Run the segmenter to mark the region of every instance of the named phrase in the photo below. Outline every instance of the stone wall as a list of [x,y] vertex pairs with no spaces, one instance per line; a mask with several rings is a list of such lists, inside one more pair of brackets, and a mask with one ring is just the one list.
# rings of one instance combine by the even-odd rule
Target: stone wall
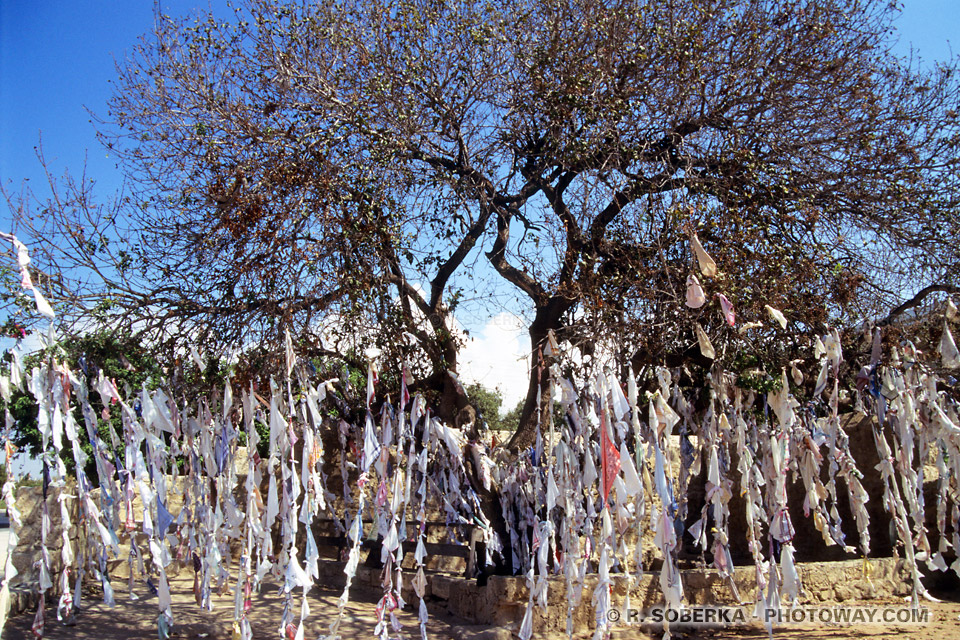
[[[43,497],[42,487],[20,487],[16,497],[16,504],[21,513],[22,526],[16,530],[20,540],[13,552],[13,563],[19,574],[10,582],[14,595],[12,613],[36,607],[39,587],[39,568],[42,557],[41,532]],[[149,568],[149,538],[141,532],[143,506],[137,491],[133,500],[133,519],[138,525],[133,532],[124,532],[123,525],[125,511],[122,505],[113,525],[121,540],[119,557],[108,556],[107,567],[111,580],[127,579],[129,575],[129,535],[133,534]],[[51,524],[47,540],[50,578],[54,585],[47,595],[59,596],[59,577],[63,568],[61,554],[63,543],[61,529],[60,488],[50,486],[46,500]],[[71,525],[68,535],[78,562],[81,555],[80,538],[87,536],[87,527],[79,526],[78,503],[75,484],[69,484],[63,489],[70,515]],[[457,557],[428,556],[425,566],[428,570],[463,575],[466,560]],[[446,527],[441,526],[445,513],[430,508],[425,515],[430,523],[426,530],[426,543],[448,542]],[[185,493],[183,476],[174,481],[168,476],[167,507],[175,518],[183,507]],[[243,507],[246,503],[245,481],[247,468],[245,450],[237,454],[237,481],[234,491],[236,502]],[[328,514],[323,514],[314,521],[313,532],[318,537],[342,535]],[[319,544],[320,557],[337,562],[341,548]],[[415,509],[411,506],[407,514],[409,531],[413,531],[417,525]],[[167,569],[169,575],[178,575],[181,563],[174,561]],[[98,545],[88,550],[85,557],[97,553],[100,539],[98,534],[91,540]],[[404,569],[413,568],[412,551],[404,558]],[[100,488],[90,491],[94,503],[100,504]],[[88,573],[83,583],[92,585],[96,580]],[[235,558],[239,558],[240,548],[238,543],[232,546]],[[368,512],[363,515],[368,527],[370,516]],[[342,511],[342,497],[335,506]],[[299,545],[302,550],[304,542],[301,538]],[[23,606],[16,603],[23,599]]]
[[[16,494],[16,506],[21,514],[22,527],[15,529],[18,537],[17,547],[13,550],[12,561],[19,574],[11,581],[11,587],[31,587],[36,590],[39,579],[39,568],[42,557],[41,528],[43,505],[43,494],[42,487],[21,487]],[[50,562],[49,574],[55,584],[62,569],[61,553],[63,545],[63,538],[61,534],[61,525],[60,488],[50,487],[46,501],[51,525],[47,538],[48,557]],[[66,487],[64,493],[72,524],[68,534],[71,540],[75,541],[78,535],[76,487]]]
[[[883,558],[865,562],[861,560],[818,563],[803,563],[798,566],[803,582],[802,604],[810,604],[882,599],[908,595],[911,591],[909,571],[899,559]],[[441,602],[449,613],[477,624],[493,625],[513,630],[518,629],[526,609],[529,593],[525,578],[519,577],[490,577],[486,587],[478,587],[476,581],[434,574],[428,579],[430,597]],[[734,597],[728,583],[712,570],[687,570],[682,572],[685,602],[692,604],[740,604]],[[534,608],[533,627],[537,634],[565,633],[568,605],[563,577],[553,576],[549,580],[548,607],[546,611]],[[613,576],[613,606],[622,607],[629,588],[632,607],[643,609],[662,604],[658,573],[649,572],[631,589],[627,575]],[[574,633],[593,631],[596,627],[595,612],[591,602],[597,576],[587,576],[581,603],[573,611]],[[755,568],[751,567],[737,567],[735,581],[743,601],[753,602],[756,595]]]
[[[525,578],[514,576],[492,576],[485,587],[478,586],[477,581],[436,573],[428,573],[425,598],[431,615],[447,613],[474,624],[517,631],[527,608],[529,592]],[[883,558],[866,561],[862,560],[798,564],[803,584],[801,604],[837,603],[888,599],[910,595],[911,589],[910,573],[900,559]],[[689,604],[739,605],[728,582],[720,578],[716,571],[698,569],[682,571],[685,601]],[[561,576],[550,576],[547,610],[535,608],[533,614],[534,633],[547,635],[565,633],[568,606],[565,583]],[[629,589],[632,608],[644,609],[662,604],[658,572],[648,572],[631,588],[628,576],[613,575],[613,607],[622,608]],[[596,626],[592,597],[597,581],[597,575],[587,576],[581,602],[573,611],[574,633],[593,632]],[[755,571],[753,566],[736,568],[735,581],[742,600],[751,603],[756,597]],[[326,561],[321,572],[324,587],[342,588],[344,584],[343,563]],[[355,587],[381,590],[381,576],[378,570],[359,566],[354,582]],[[417,606],[418,602],[410,583],[414,572],[403,573],[403,597],[410,605]]]

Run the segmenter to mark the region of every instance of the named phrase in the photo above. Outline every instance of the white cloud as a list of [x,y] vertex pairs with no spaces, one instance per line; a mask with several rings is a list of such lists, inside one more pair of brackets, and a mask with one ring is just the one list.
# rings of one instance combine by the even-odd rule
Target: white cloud
[[490,319],[479,332],[475,332],[467,339],[459,358],[461,379],[465,384],[478,383],[490,389],[498,389],[503,397],[502,414],[510,410],[525,397],[529,382],[529,337],[521,320],[513,314],[503,312]]

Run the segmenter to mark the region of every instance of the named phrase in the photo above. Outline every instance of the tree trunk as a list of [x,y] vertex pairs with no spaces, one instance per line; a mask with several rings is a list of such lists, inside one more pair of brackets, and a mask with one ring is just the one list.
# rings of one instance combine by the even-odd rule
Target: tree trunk
[[[548,365],[542,353],[546,344],[549,330],[557,330],[561,328],[561,317],[573,305],[570,301],[560,297],[553,297],[546,304],[537,308],[535,317],[529,328],[531,343],[531,365],[528,389],[519,421],[519,427],[507,445],[511,451],[520,451],[535,444],[538,422],[544,425],[547,414],[553,409],[549,405],[548,391],[549,379]],[[538,394],[541,399],[539,408],[537,404]]]

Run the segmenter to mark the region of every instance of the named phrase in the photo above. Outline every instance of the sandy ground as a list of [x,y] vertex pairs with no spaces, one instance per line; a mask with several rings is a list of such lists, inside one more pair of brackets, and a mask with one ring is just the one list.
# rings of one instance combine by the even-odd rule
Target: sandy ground
[[[907,638],[919,640],[960,640],[960,591],[936,593],[941,603],[922,602],[930,611],[929,623],[907,625],[885,624],[815,625],[781,625],[774,628],[773,637],[778,640],[848,640],[870,638],[893,640]],[[736,640],[765,639],[769,637],[767,630],[757,621],[748,625],[711,629],[684,630],[674,636],[687,639]],[[870,608],[899,608],[908,606],[909,602],[893,599],[871,601],[849,602],[840,605],[818,605],[827,607],[834,606],[844,606]]]
[[[86,608],[78,618],[76,626],[66,627],[57,622],[55,611],[48,610],[45,638],[51,639],[106,640],[157,639],[157,597],[145,593],[147,589],[140,584],[139,599],[130,602],[125,584],[117,583],[116,607],[110,608],[92,597],[85,599]],[[905,626],[872,624],[844,626],[813,625],[777,627],[773,637],[784,640],[811,640],[823,638],[834,640],[873,638],[892,640],[907,638],[922,640],[960,640],[960,591],[940,592],[941,603],[923,603],[932,611],[929,624]],[[233,595],[213,596],[214,611],[203,611],[196,605],[192,592],[192,579],[185,576],[171,580],[175,621],[174,638],[181,640],[230,640],[232,632]],[[345,611],[340,631],[343,639],[372,637],[376,619],[375,607],[380,594],[355,587]],[[279,638],[278,626],[284,604],[276,586],[265,585],[260,594],[255,594],[250,617],[255,638]],[[431,616],[427,636],[440,640],[486,640],[494,636],[482,627],[470,626],[441,612],[444,602],[427,603]],[[316,588],[310,593],[311,614],[307,621],[305,640],[313,640],[326,632],[336,613],[340,590]],[[675,629],[674,637],[679,639],[746,640],[767,638],[767,630],[756,621],[746,625],[713,629]],[[32,612],[10,618],[3,634],[3,640],[31,639]],[[415,640],[420,637],[415,608],[409,605],[398,616],[402,625],[401,637]],[[613,635],[614,640],[630,638],[662,638],[662,631],[619,625]],[[871,607],[903,607],[905,603],[897,599],[844,604]],[[293,601],[299,618],[300,594]]]
[[[116,584],[116,606],[112,608],[90,598],[85,601],[86,607],[77,620],[76,626],[63,626],[56,618],[56,613],[48,608],[44,637],[51,640],[68,639],[94,640],[157,639],[157,597],[152,595],[140,584],[139,600],[129,601],[126,584]],[[174,578],[171,583],[175,624],[173,637],[185,640],[228,640],[232,637],[233,595],[213,596],[213,611],[203,611],[196,605],[192,591],[192,579]],[[376,622],[376,602],[380,594],[353,588],[350,602],[345,609],[340,629],[342,638],[372,637]],[[254,594],[250,617],[254,638],[279,638],[278,628],[283,608],[283,601],[275,585],[265,585],[260,594]],[[311,615],[307,620],[305,640],[314,640],[326,631],[337,612],[336,604],[342,592],[316,588],[310,592]],[[3,640],[33,639],[30,629],[33,621],[33,612],[10,618],[3,633]],[[399,616],[405,638],[419,637],[419,630],[414,609],[409,604]],[[433,616],[428,627],[431,638],[451,639],[451,621]],[[300,612],[300,593],[294,599],[297,620]]]

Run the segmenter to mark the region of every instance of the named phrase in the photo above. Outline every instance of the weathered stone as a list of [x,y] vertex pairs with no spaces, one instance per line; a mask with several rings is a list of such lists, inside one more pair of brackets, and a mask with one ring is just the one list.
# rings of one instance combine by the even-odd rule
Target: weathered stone
[[449,599],[450,595],[450,585],[454,579],[444,576],[435,575],[431,577],[430,581],[432,594],[436,597],[444,599]]
[[[802,604],[869,598],[890,598],[909,591],[909,575],[902,562],[891,558],[872,560],[865,564],[862,560],[838,562],[800,564],[799,570],[804,580],[804,590],[801,597]],[[492,577],[485,588],[477,588],[474,581],[458,577],[431,575],[428,580],[434,595],[446,601],[447,610],[453,615],[479,623],[518,628],[527,608],[528,592],[525,577]],[[713,570],[686,570],[682,572],[685,601],[692,604],[737,604],[728,581],[723,579]],[[533,614],[533,628],[537,634],[564,633],[566,628],[568,605],[564,581],[555,575],[550,577],[547,611],[535,608]],[[613,575],[613,607],[623,606],[629,584],[632,608],[649,608],[663,603],[658,574],[647,573],[635,584],[623,575]],[[596,627],[595,612],[591,603],[597,576],[591,575],[585,582],[582,600],[571,612],[575,634],[590,631]],[[749,600],[757,595],[755,567],[736,568],[734,579],[742,599]]]
[[456,640],[511,640],[512,636],[511,630],[499,627],[492,628],[485,625],[462,625],[453,629],[452,637]]

